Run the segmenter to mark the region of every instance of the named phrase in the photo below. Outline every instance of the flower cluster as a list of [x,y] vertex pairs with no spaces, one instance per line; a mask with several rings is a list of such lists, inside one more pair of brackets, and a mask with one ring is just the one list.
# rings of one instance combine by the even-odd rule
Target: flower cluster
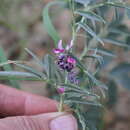
[[73,41],[71,41],[70,45],[66,45],[68,46],[64,49],[62,46],[62,40],[60,40],[58,44],[58,48],[56,48],[53,50],[56,55],[57,53],[57,61],[56,62],[60,69],[64,70],[68,72],[72,72],[70,71],[75,67],[76,63],[76,60],[69,55],[68,55],[67,51],[68,53],[69,49],[71,49],[73,45]]

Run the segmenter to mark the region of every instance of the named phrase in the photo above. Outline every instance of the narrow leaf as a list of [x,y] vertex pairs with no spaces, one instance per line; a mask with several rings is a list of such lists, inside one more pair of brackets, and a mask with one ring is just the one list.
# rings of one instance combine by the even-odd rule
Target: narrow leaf
[[56,30],[51,21],[49,14],[49,9],[51,6],[59,4],[62,5],[64,4],[64,2],[56,1],[52,2],[51,2],[47,5],[46,6],[43,11],[43,22],[44,26],[46,29],[48,33],[52,38],[54,41],[55,47],[57,47],[57,44],[60,39],[60,38]]
[[90,12],[86,11],[87,12],[83,11],[76,11],[75,13],[89,19],[94,20],[100,22],[106,23],[106,21],[100,16],[93,12],[88,11]]
[[93,37],[103,45],[104,45],[104,43],[101,38],[97,36],[97,34],[87,25],[82,24],[84,23],[78,23],[78,25],[91,35]]
[[81,104],[88,105],[101,106],[99,107],[103,106],[101,104],[89,101],[84,101],[80,100],[82,101],[78,100],[71,100],[73,99],[65,101],[65,103],[72,103]]
[[25,48],[26,52],[32,56],[32,57],[36,62],[36,63],[41,65],[42,66],[43,65],[40,59],[32,52],[27,48]]
[[[2,65],[2,63],[8,62],[8,60],[5,55],[3,48],[0,47],[0,60],[1,64],[0,67],[2,66],[4,70],[7,71],[11,71],[12,69],[12,67],[8,64],[7,64],[3,66]],[[14,87],[20,89],[20,87],[17,81],[13,81],[8,79],[6,80],[9,80],[10,84],[11,82],[12,87]]]
[[37,76],[33,74],[26,72],[11,71],[10,71],[0,71],[0,79],[3,80],[8,80],[6,79],[15,80],[37,80],[35,81],[43,80],[41,79]]
[[130,46],[120,41],[114,40],[116,39],[103,38],[102,40],[106,43],[108,43],[119,46],[124,47],[130,48]]
[[[112,57],[116,57],[116,55],[109,51],[108,50],[96,49],[97,53],[107,56]],[[92,51],[90,50],[95,51],[95,49],[89,49],[90,51]]]

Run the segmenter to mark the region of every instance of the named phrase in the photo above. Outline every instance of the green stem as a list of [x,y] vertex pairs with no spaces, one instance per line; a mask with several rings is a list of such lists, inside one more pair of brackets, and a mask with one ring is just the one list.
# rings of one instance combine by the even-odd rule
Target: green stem
[[[60,99],[59,110],[57,111],[61,112],[64,111],[64,97],[65,97],[64,93],[62,94],[60,94]],[[67,84],[68,80],[68,74],[69,73],[65,72],[65,84]]]
[[59,110],[57,111],[62,112],[63,110],[64,98],[64,94],[60,94],[60,99]]

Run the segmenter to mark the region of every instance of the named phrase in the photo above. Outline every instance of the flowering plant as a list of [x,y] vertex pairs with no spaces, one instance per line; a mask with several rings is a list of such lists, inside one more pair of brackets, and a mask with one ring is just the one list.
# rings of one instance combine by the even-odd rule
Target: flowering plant
[[[71,110],[77,118],[79,122],[79,129],[85,130],[92,129],[96,129],[96,120],[95,122],[89,118],[88,110],[89,106],[92,109],[98,108],[98,109],[102,108],[101,98],[105,98],[105,90],[107,90],[107,86],[102,82],[98,78],[98,74],[100,66],[103,62],[103,56],[106,55],[112,57],[116,56],[112,53],[102,48],[108,43],[126,48],[129,48],[129,45],[125,44],[122,42],[118,41],[118,37],[122,35],[122,30],[119,30],[115,24],[114,25],[115,21],[120,19],[120,24],[122,24],[121,21],[125,9],[129,14],[130,7],[127,4],[120,0],[94,0],[62,0],[60,1],[55,1],[50,3],[44,8],[43,13],[43,21],[48,33],[51,37],[53,39],[55,48],[52,51],[53,55],[47,54],[42,61],[32,52],[28,49],[25,50],[33,57],[37,64],[43,68],[43,71],[41,72],[32,67],[27,65],[26,62],[20,61],[10,61],[0,64],[2,66],[12,63],[28,72],[8,71],[0,71],[0,79],[26,80],[30,80],[43,81],[49,83],[58,93],[58,99],[60,102],[58,107],[59,111],[64,111],[64,104],[67,104]],[[59,4],[63,7],[69,9],[72,16],[72,25],[71,23],[72,31],[72,37],[70,43],[66,45],[60,38],[51,21],[49,14],[49,8],[54,4]],[[83,44],[77,42],[77,37],[82,37],[85,39],[83,51],[80,52],[80,55],[77,55],[76,50],[76,44]],[[113,7],[116,15],[111,15],[111,22],[105,14],[111,12],[111,7]],[[113,33],[117,35],[114,39],[109,36]],[[118,10],[117,6],[124,9],[123,11]]]

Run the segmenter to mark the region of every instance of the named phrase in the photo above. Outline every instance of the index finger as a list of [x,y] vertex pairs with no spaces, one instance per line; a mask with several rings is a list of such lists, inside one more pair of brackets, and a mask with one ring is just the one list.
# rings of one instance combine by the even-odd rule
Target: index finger
[[31,115],[38,114],[42,113],[55,112],[57,111],[57,107],[58,103],[55,101],[45,97],[38,96],[21,91],[17,90],[18,89],[11,88],[7,86],[0,84],[0,115],[4,116],[8,116],[25,115]]

